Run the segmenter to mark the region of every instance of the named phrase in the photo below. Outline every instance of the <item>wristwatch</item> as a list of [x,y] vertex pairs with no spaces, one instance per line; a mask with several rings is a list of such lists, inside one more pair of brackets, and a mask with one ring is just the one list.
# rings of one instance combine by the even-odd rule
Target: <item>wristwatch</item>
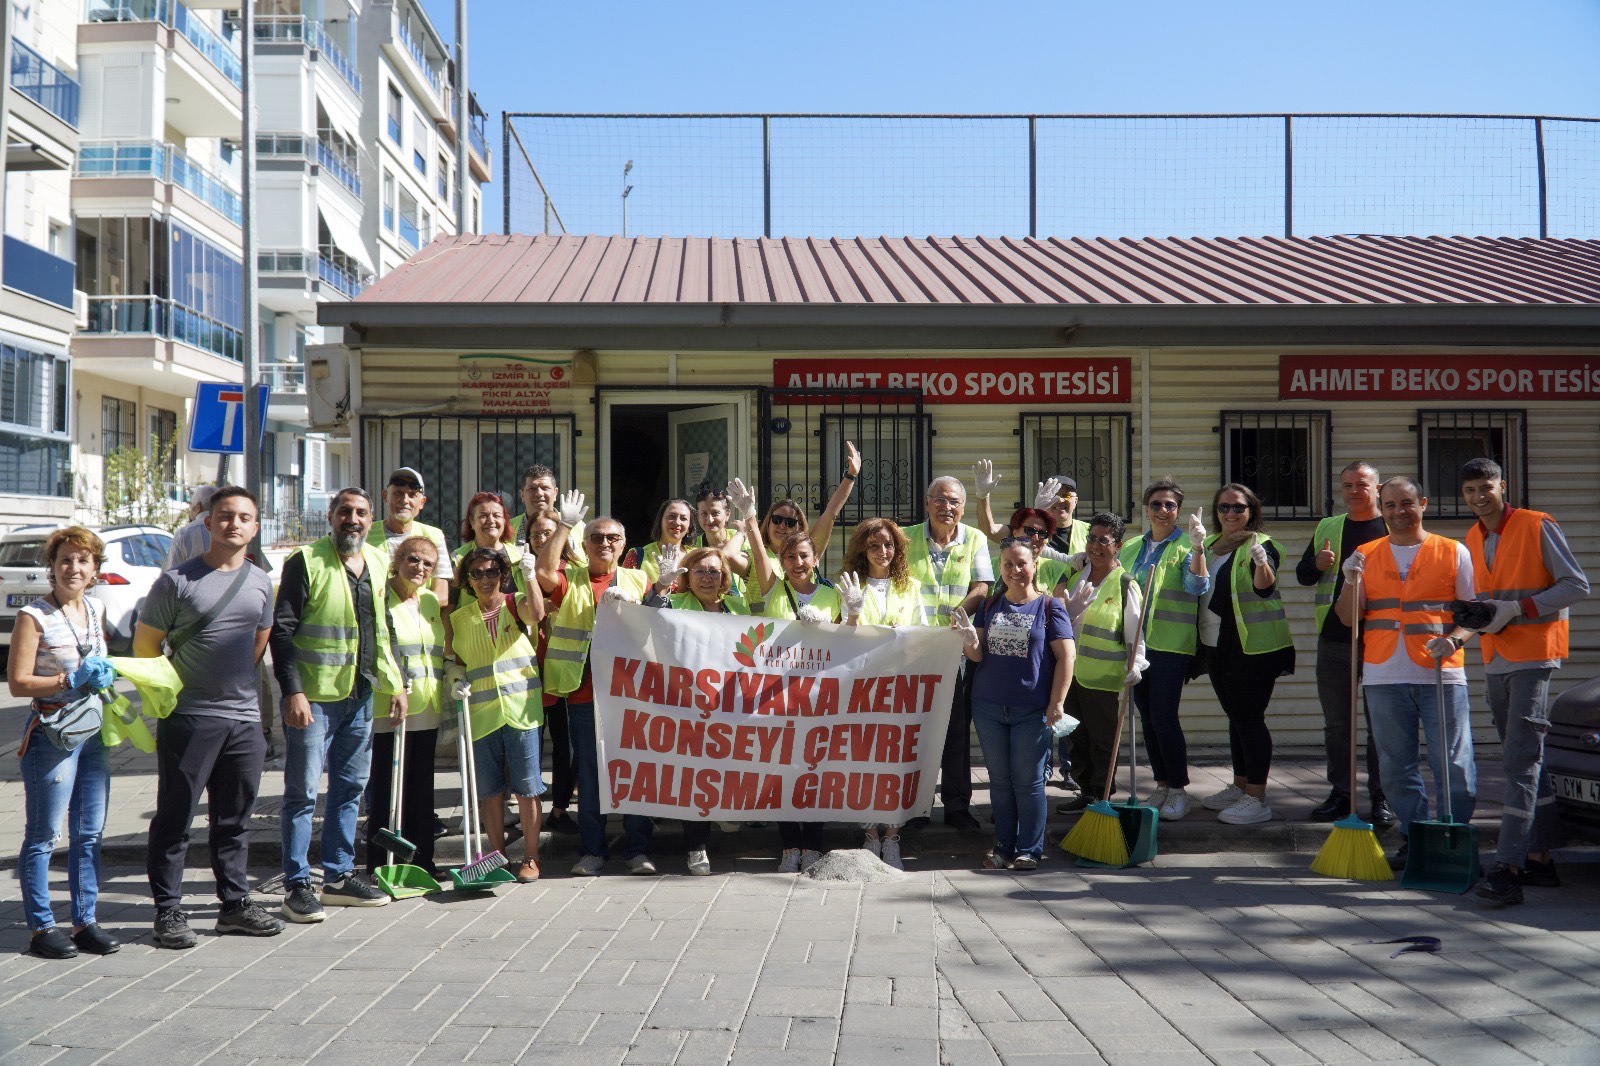
[[1447,638],[1453,643],[1457,650],[1460,650],[1464,648],[1467,638],[1451,635]]

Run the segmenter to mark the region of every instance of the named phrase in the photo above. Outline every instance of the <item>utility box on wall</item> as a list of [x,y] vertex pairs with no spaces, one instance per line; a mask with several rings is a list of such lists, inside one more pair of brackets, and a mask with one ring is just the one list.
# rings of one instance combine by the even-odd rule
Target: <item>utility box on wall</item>
[[342,345],[333,344],[307,345],[305,352],[306,390],[310,430],[326,432],[344,431],[348,429],[351,392],[348,354]]

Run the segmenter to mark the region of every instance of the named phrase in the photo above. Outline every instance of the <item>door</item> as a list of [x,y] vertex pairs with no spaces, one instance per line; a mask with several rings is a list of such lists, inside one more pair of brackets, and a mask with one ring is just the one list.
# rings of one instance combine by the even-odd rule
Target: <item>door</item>
[[699,489],[709,486],[723,488],[733,476],[746,476],[731,467],[738,452],[738,434],[741,423],[739,404],[731,403],[670,411],[668,415],[669,477],[670,495],[694,500]]

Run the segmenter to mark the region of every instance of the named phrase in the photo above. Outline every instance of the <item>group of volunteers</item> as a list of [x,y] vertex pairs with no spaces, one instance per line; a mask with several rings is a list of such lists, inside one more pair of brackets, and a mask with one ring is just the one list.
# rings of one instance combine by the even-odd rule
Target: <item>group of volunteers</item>
[[[331,500],[328,535],[288,555],[277,585],[247,557],[260,523],[256,498],[238,486],[210,492],[190,552],[158,578],[140,615],[132,655],[169,656],[183,688],[157,732],[158,800],[149,828],[148,871],[159,944],[182,949],[198,942],[181,904],[192,819],[205,796],[221,933],[274,936],[287,921],[321,922],[326,906],[382,906],[390,898],[357,869],[357,827],[365,798],[368,873],[385,862],[375,837],[388,828],[416,844],[415,863],[435,876],[434,758],[441,729],[466,729],[489,848],[504,850],[511,797],[523,845],[514,880],[538,880],[540,828],[577,836],[576,876],[599,876],[612,856],[600,795],[590,644],[599,601],[848,625],[950,627],[965,650],[941,757],[939,794],[946,823],[976,832],[969,736],[976,729],[988,772],[994,841],[985,868],[1035,870],[1044,858],[1049,766],[1059,758],[1070,814],[1115,791],[1119,699],[1131,688],[1155,784],[1143,802],[1173,820],[1192,812],[1188,756],[1179,710],[1184,684],[1205,673],[1227,717],[1233,782],[1198,802],[1224,822],[1248,827],[1273,819],[1267,793],[1273,748],[1267,713],[1276,680],[1296,667],[1279,578],[1286,550],[1265,531],[1262,502],[1248,486],[1230,482],[1213,493],[1214,533],[1171,478],[1155,479],[1142,493],[1143,533],[1109,510],[1078,519],[1076,483],[1052,477],[1002,525],[990,503],[1000,478],[987,460],[974,466],[975,526],[962,480],[942,475],[927,486],[925,521],[905,526],[880,515],[853,528],[837,574],[819,568],[862,461],[849,443],[839,485],[814,523],[795,499],[759,501],[740,479],[660,504],[646,544],[630,547],[620,521],[595,516],[542,465],[522,471],[519,515],[494,491],[472,495],[451,552],[443,530],[422,522],[427,486],[415,468],[395,469],[382,492],[382,520],[367,490],[346,487]],[[1521,902],[1523,884],[1555,884],[1543,749],[1550,677],[1567,653],[1567,610],[1589,587],[1554,519],[1508,503],[1501,468],[1481,458],[1461,470],[1462,495],[1477,520],[1463,544],[1423,529],[1427,502],[1416,482],[1355,461],[1339,473],[1346,511],[1319,522],[1294,574],[1316,590],[1316,677],[1325,719],[1330,796],[1312,815],[1325,822],[1353,813],[1357,788],[1348,757],[1355,675],[1366,705],[1368,818],[1400,832],[1429,815],[1417,734],[1460,820],[1469,818],[1477,791],[1462,646],[1477,631],[1508,785],[1495,865],[1478,893],[1504,903]],[[20,612],[10,651],[10,692],[33,700],[20,755],[28,809],[18,869],[33,953],[49,958],[117,951],[118,942],[95,922],[99,850],[110,788],[108,751],[98,734],[63,740],[61,717],[114,680],[99,602],[83,594],[97,579],[105,548],[93,532],[75,525],[51,534],[44,551],[51,593]],[[266,756],[256,671],[270,645],[285,748],[282,848],[283,900],[277,916],[249,896],[247,830]],[[822,857],[823,822],[780,821],[780,872],[802,872]],[[55,926],[46,868],[66,818],[72,932]],[[629,873],[652,874],[652,819],[623,815],[621,857]],[[710,874],[708,820],[683,823],[688,873]],[[862,847],[901,868],[901,825],[868,825]],[[399,827],[387,826],[396,725],[405,722]],[[1475,630],[1454,624],[1452,601],[1479,599],[1493,620]],[[318,891],[309,865],[314,813],[326,773]],[[1444,681],[1447,736],[1437,737],[1436,670]],[[1056,746],[1056,727],[1067,714],[1080,724]],[[550,736],[551,787],[544,784],[544,736]]]

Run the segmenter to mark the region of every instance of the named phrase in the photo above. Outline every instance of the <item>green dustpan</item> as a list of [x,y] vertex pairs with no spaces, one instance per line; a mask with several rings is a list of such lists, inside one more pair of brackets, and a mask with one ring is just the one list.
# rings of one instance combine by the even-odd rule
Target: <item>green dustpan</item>
[[1082,867],[1109,868],[1121,868],[1145,864],[1156,857],[1158,813],[1156,808],[1141,805],[1131,801],[1126,803],[1112,803],[1111,807],[1116,811],[1127,845],[1130,860],[1122,866],[1112,866],[1081,857],[1077,859],[1076,865]]
[[395,864],[378,867],[374,872],[374,879],[379,888],[394,899],[410,898],[440,891],[444,888],[422,868],[414,865]]
[[[1454,821],[1451,800],[1449,755],[1447,749],[1438,761],[1445,769],[1442,787],[1442,820],[1437,822],[1415,821],[1407,828],[1407,862],[1400,881],[1401,887],[1463,895],[1479,877],[1478,831],[1475,827]],[[1441,746],[1448,746],[1443,694],[1442,660],[1436,660],[1436,705],[1438,712],[1438,736]]]
[[468,880],[463,877],[461,868],[451,869],[450,873],[454,888],[460,891],[492,891],[501,885],[515,882],[515,875],[506,868],[502,867],[489,872],[476,880]]

